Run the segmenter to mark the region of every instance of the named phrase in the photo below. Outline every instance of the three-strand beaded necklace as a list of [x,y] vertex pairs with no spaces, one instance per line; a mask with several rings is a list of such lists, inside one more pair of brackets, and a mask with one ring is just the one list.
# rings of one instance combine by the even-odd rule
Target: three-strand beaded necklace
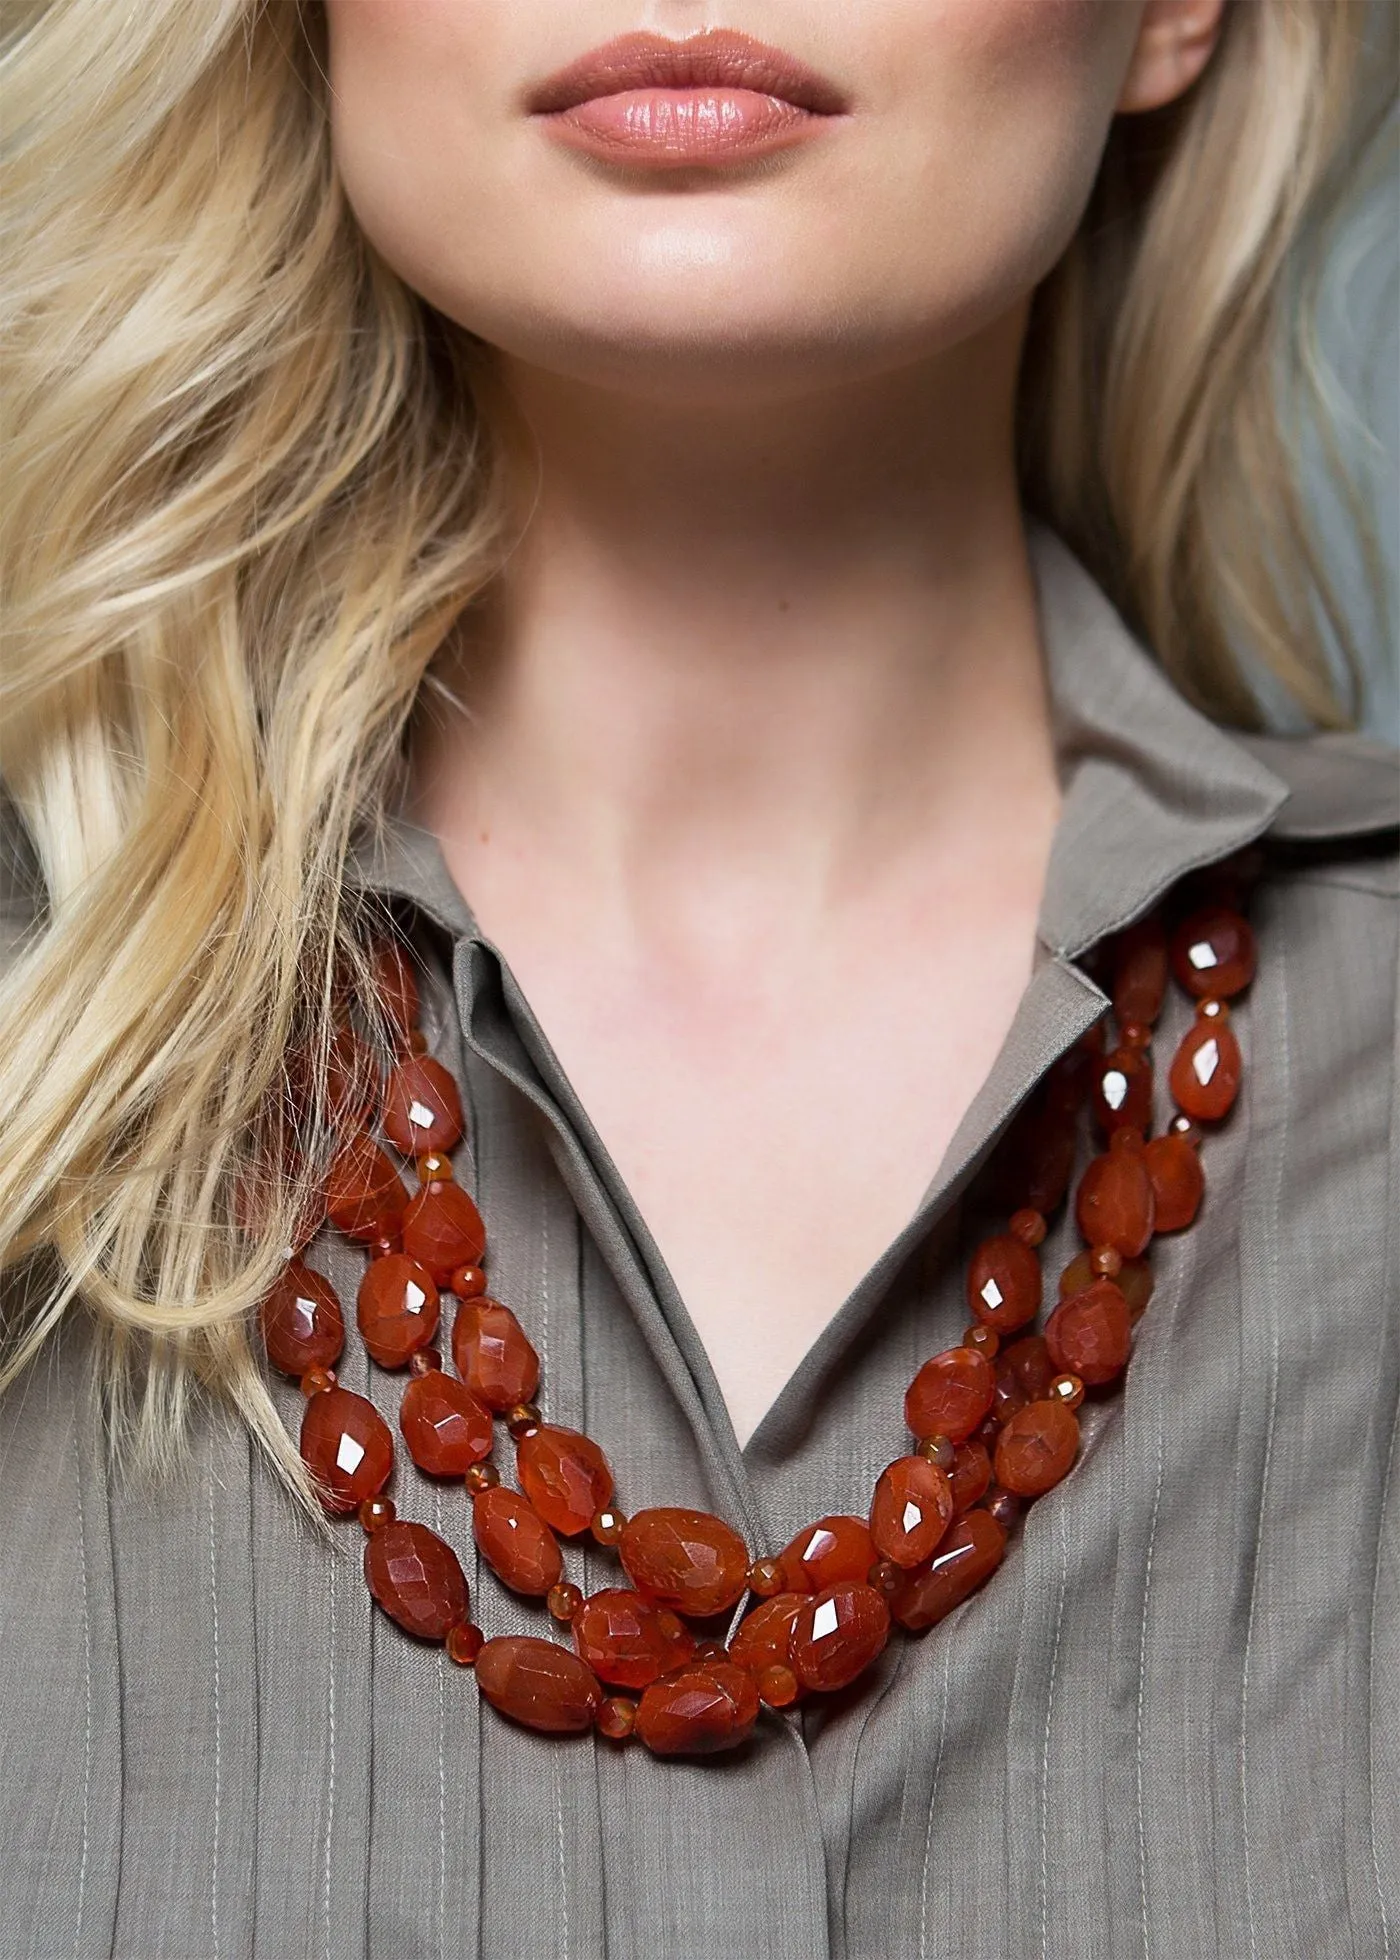
[[[329,1221],[369,1251],[355,1316],[368,1354],[381,1369],[408,1371],[398,1417],[403,1442],[421,1473],[464,1486],[480,1558],[511,1592],[545,1600],[562,1637],[485,1637],[470,1617],[468,1583],[453,1547],[384,1495],[395,1465],[395,1437],[373,1403],[337,1383],[345,1320],[334,1288],[299,1256],[321,1220],[309,1218],[259,1317],[269,1360],[299,1381],[306,1400],[299,1447],[332,1515],[357,1516],[366,1534],[364,1569],[373,1600],[412,1637],[443,1644],[501,1715],[553,1736],[596,1730],[620,1744],[635,1736],[657,1755],[712,1753],[745,1741],[761,1711],[846,1688],[878,1658],[895,1624],[916,1635],[943,1619],[994,1572],[1020,1509],[1064,1479],[1080,1449],[1079,1405],[1120,1379],[1153,1282],[1145,1256],[1152,1236],[1188,1227],[1202,1202],[1201,1129],[1226,1117],[1240,1088],[1241,1056],[1227,1006],[1252,980],[1256,952],[1232,873],[1220,869],[1171,928],[1156,914],[1117,936],[1100,963],[1117,1027],[1111,1044],[1100,1026],[1054,1065],[1006,1139],[1017,1189],[1008,1227],[977,1245],[966,1278],[973,1321],[959,1343],[925,1361],[908,1387],[903,1412],[915,1446],[881,1472],[867,1515],[828,1515],[798,1533],[779,1555],[752,1558],[740,1534],[717,1516],[684,1507],[618,1510],[608,1459],[590,1437],[546,1421],[536,1401],[540,1360],[514,1312],[488,1292],[485,1225],[447,1156],[465,1133],[461,1100],[450,1072],[425,1051],[414,973],[400,944],[385,939],[374,955],[380,1005],[396,1049],[374,1105],[361,1091],[369,1051],[347,1017],[331,1059],[330,1102],[341,1128],[324,1190]],[[1086,1247],[1067,1265],[1042,1333],[1030,1332],[1043,1300],[1039,1244],[1068,1191],[1085,1097],[1103,1146],[1084,1169],[1072,1205]],[[1168,1072],[1176,1116],[1154,1137],[1151,1039],[1171,970],[1196,1005]],[[617,1555],[623,1581],[586,1596],[566,1577],[562,1541],[587,1538]],[[498,1418],[514,1444],[517,1489],[509,1487],[493,1461]],[[449,1364],[435,1343],[446,1297],[456,1298]],[[752,1605],[727,1642],[714,1631],[748,1594]],[[390,1151],[414,1164],[419,1188],[410,1196]]]

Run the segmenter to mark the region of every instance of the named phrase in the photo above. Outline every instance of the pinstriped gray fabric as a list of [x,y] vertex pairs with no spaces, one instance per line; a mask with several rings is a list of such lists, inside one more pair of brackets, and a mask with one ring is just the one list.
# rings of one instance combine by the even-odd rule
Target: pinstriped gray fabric
[[[616,1960],[1004,1955],[1101,1960],[1400,1955],[1400,1677],[1395,1426],[1400,1355],[1394,1225],[1397,934],[1394,758],[1363,742],[1243,742],[1212,728],[1173,695],[1062,549],[1040,532],[1034,547],[1067,797],[1042,914],[1042,952],[1009,1040],[909,1224],[818,1340],[743,1453],[737,1448],[708,1362],[655,1247],[506,968],[479,936],[431,841],[402,823],[351,872],[397,899],[423,958],[430,1044],[464,1081],[472,1132],[457,1161],[491,1224],[493,1285],[519,1308],[543,1350],[548,1407],[605,1441],[625,1506],[663,1498],[719,1508],[768,1551],[821,1511],[857,1508],[901,1440],[899,1398],[913,1368],[964,1325],[964,1256],[991,1214],[982,1170],[994,1139],[1029,1088],[1102,1009],[1083,954],[1184,873],[1262,835],[1269,859],[1257,903],[1261,974],[1237,1018],[1249,1065],[1241,1107],[1207,1148],[1208,1200],[1197,1228],[1156,1248],[1157,1288],[1122,1395],[1090,1411],[1079,1467],[1033,1510],[996,1580],[925,1640],[892,1643],[866,1692],[765,1722],[761,1742],[731,1759],[696,1765],[520,1735],[481,1709],[469,1676],[398,1635],[368,1603],[352,1531],[329,1551],[312,1538],[226,1423],[202,1420],[186,1476],[156,1491],[109,1474],[93,1421],[80,1325],[0,1410],[2,1960],[117,1954],[124,1960]],[[462,1495],[400,1476],[400,1506],[439,1525],[462,1553],[487,1632],[548,1625],[477,1569]],[[352,1298],[361,1262],[327,1234],[311,1255]],[[345,1377],[392,1415],[398,1385],[349,1355]],[[609,1558],[591,1548],[574,1559],[582,1584],[609,1583]],[[1044,1250],[1050,1272],[1073,1250],[1062,1220]],[[1159,1052],[1188,1021],[1172,1000]],[[296,1389],[275,1385],[289,1424],[299,1419]]]

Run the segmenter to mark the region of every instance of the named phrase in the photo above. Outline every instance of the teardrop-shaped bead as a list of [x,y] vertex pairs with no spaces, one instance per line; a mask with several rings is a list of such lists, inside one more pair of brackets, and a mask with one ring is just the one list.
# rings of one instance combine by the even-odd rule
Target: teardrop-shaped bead
[[288,1260],[282,1272],[261,1303],[259,1311],[264,1344],[269,1358],[279,1370],[299,1380],[311,1366],[332,1367],[342,1353],[344,1338],[343,1320],[338,1297],[330,1282],[298,1258]]
[[1001,1350],[996,1358],[995,1375],[994,1414],[1003,1423],[1026,1403],[1046,1395],[1056,1371],[1042,1334],[1027,1334]]
[[380,1090],[380,1070],[373,1053],[348,1023],[342,1022],[334,1029],[326,1054],[324,1076],[325,1109],[330,1122],[338,1129],[363,1128],[376,1104]]
[[648,1687],[638,1706],[634,1733],[656,1756],[709,1755],[738,1746],[749,1736],[757,1719],[760,1704],[757,1685],[748,1671],[723,1661],[699,1662]]
[[420,1009],[417,983],[411,961],[404,947],[397,941],[385,938],[379,941],[372,951],[370,961],[377,1004],[398,1041],[405,1045],[418,1021]]
[[342,1147],[331,1164],[326,1181],[327,1211],[333,1223],[350,1237],[366,1241],[398,1236],[409,1198],[396,1168],[381,1147],[366,1132],[358,1132]]
[[455,1268],[478,1265],[486,1248],[486,1231],[480,1214],[470,1195],[449,1177],[423,1184],[406,1206],[401,1229],[403,1250],[424,1265],[440,1288],[448,1287]]
[[1183,1037],[1171,1065],[1169,1084],[1174,1101],[1184,1114],[1197,1121],[1219,1121],[1228,1113],[1236,1099],[1243,1073],[1243,1061],[1238,1041],[1223,1014],[1215,1018],[1198,1018]]
[[602,1682],[615,1686],[639,1690],[689,1660],[695,1649],[695,1639],[674,1613],[635,1590],[609,1587],[587,1598],[572,1620],[571,1629],[578,1653]]
[[618,1548],[622,1565],[635,1586],[650,1597],[680,1613],[704,1618],[723,1611],[735,1604],[746,1588],[748,1557],[744,1542],[730,1526],[711,1514],[678,1507],[658,1507],[634,1513],[623,1530]]
[[1131,1024],[1152,1027],[1160,1014],[1168,973],[1168,952],[1165,930],[1160,919],[1154,914],[1123,931],[1115,941],[1111,962],[1112,985],[1111,990],[1115,1018],[1120,1028]]
[[389,1429],[371,1403],[356,1393],[338,1387],[313,1395],[306,1403],[300,1433],[300,1454],[320,1484],[325,1507],[335,1515],[348,1515],[382,1490],[393,1468],[393,1440]]
[[1006,1530],[984,1509],[973,1509],[955,1523],[927,1566],[912,1572],[890,1602],[893,1615],[909,1632],[920,1632],[940,1621],[985,1581],[1001,1562],[1006,1542]]
[[832,1692],[848,1685],[876,1659],[888,1640],[891,1613],[884,1597],[867,1583],[831,1587],[810,1599],[795,1620],[790,1641],[790,1663],[801,1684],[811,1691]]
[[364,1560],[366,1580],[377,1603],[406,1631],[423,1640],[439,1641],[468,1618],[468,1585],[454,1550],[422,1524],[397,1520],[375,1530],[366,1541]]
[[1152,1123],[1153,1073],[1150,1058],[1143,1051],[1120,1046],[1095,1067],[1092,1109],[1098,1127],[1107,1136],[1125,1126],[1144,1134]]
[[521,1438],[517,1448],[517,1469],[521,1488],[539,1513],[554,1530],[566,1536],[576,1536],[588,1530],[594,1515],[608,1504],[614,1492],[613,1475],[601,1448],[585,1434],[554,1425],[542,1424],[530,1434]]
[[1247,987],[1254,976],[1258,954],[1252,929],[1241,914],[1225,906],[1207,906],[1190,915],[1174,932],[1171,944],[1171,963],[1179,983],[1196,998],[1230,999]]
[[498,1712],[528,1728],[547,1734],[574,1734],[588,1730],[603,1699],[602,1685],[578,1656],[556,1643],[530,1636],[507,1636],[486,1641],[476,1656],[475,1674],[483,1696]]
[[1142,1146],[1130,1130],[1116,1133],[1112,1146],[1086,1166],[1076,1198],[1076,1214],[1081,1232],[1090,1246],[1111,1246],[1126,1258],[1141,1255],[1151,1238],[1155,1219],[1155,1204]]
[[1003,1335],[1017,1331],[1033,1319],[1040,1308],[1042,1293],[1042,1269],[1035,1250],[1010,1232],[988,1238],[977,1247],[968,1266],[967,1297],[975,1317]]
[[562,1552],[552,1532],[524,1497],[500,1484],[480,1491],[473,1499],[473,1535],[483,1557],[505,1586],[525,1596],[543,1597],[564,1577]]
[[1131,1321],[1126,1301],[1116,1283],[1103,1277],[1059,1305],[1046,1324],[1045,1337],[1050,1358],[1058,1371],[1076,1374],[1087,1386],[1101,1386],[1120,1374],[1129,1357]]
[[957,1447],[952,1468],[948,1474],[955,1518],[961,1516],[981,1500],[991,1482],[991,1460],[984,1443],[974,1438]]
[[400,1407],[400,1427],[413,1460],[426,1474],[437,1477],[463,1477],[472,1465],[490,1455],[494,1440],[491,1411],[461,1382],[439,1369],[432,1369],[408,1382]]
[[878,1479],[870,1515],[870,1530],[876,1553],[903,1568],[913,1568],[930,1557],[951,1521],[955,1504],[948,1476],[918,1455],[907,1455],[890,1464]]
[[1153,1188],[1155,1212],[1154,1231],[1159,1234],[1181,1230],[1193,1223],[1204,1192],[1204,1175],[1198,1151],[1187,1137],[1169,1133],[1148,1141],[1145,1150],[1146,1164]]
[[449,1071],[439,1062],[427,1054],[405,1056],[391,1071],[384,1094],[382,1124],[387,1138],[403,1155],[415,1158],[429,1152],[448,1153],[462,1137],[464,1125],[459,1091]]
[[956,1445],[972,1434],[991,1410],[995,1380],[990,1362],[972,1347],[958,1346],[930,1358],[917,1373],[905,1396],[905,1417],[910,1430],[920,1439],[941,1434]]
[[404,1367],[413,1355],[431,1343],[439,1322],[439,1293],[428,1271],[409,1255],[395,1253],[371,1260],[361,1280],[357,1298],[357,1321],[367,1351],[382,1368],[393,1369]]
[[996,1479],[1003,1488],[1023,1497],[1039,1496],[1059,1482],[1072,1466],[1079,1448],[1079,1423],[1074,1413],[1061,1402],[1049,1399],[1029,1403],[1005,1425],[998,1440],[994,1463]]
[[838,1583],[864,1581],[877,1555],[867,1519],[839,1514],[825,1516],[797,1533],[779,1556],[785,1590],[813,1594]]
[[767,1667],[789,1664],[792,1629],[802,1609],[809,1603],[810,1595],[803,1592],[783,1592],[765,1601],[745,1617],[730,1643],[731,1659],[746,1668],[757,1678]]
[[482,1296],[463,1301],[455,1320],[452,1337],[453,1359],[460,1375],[487,1406],[499,1413],[530,1401],[539,1385],[539,1358],[512,1311],[496,1300]]

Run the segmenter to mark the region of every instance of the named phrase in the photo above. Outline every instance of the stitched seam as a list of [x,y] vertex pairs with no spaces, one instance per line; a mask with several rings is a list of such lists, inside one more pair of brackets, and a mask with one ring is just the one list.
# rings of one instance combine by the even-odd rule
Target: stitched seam
[[328,1766],[327,1803],[323,1871],[323,1914],[325,1938],[325,1960],[333,1960],[331,1940],[331,1904],[332,1842],[335,1802],[335,1696],[337,1628],[337,1567],[333,1557],[329,1564],[329,1636],[327,1645],[328,1717]]
[[89,1582],[80,1462],[75,1464],[80,1560],[82,1575],[82,1622],[85,1704],[81,1849],[73,1952],[77,1956],[81,1947],[85,1905],[85,1884],[88,1865],[90,1836],[90,1797],[93,1714],[91,1650],[91,1627],[89,1607]]
[[[438,1808],[439,1842],[437,1921],[439,1955],[446,1956],[445,1921],[446,1859],[445,1718],[445,1656],[440,1652],[437,1656],[438,1713]],[[434,1510],[435,1528],[441,1537],[443,1532],[442,1493],[440,1485],[434,1489]]]
[[1041,1877],[1041,1956],[1048,1954],[1048,1770],[1054,1697],[1067,1587],[1068,1545],[1065,1509],[1062,1503],[1058,1508],[1061,1549],[1061,1567],[1055,1633],[1047,1695],[1045,1726],[1042,1751],[1040,1803]]
[[210,1901],[213,1960],[219,1960],[218,1886],[221,1816],[221,1695],[217,1582],[213,1472],[211,1463],[208,1481],[208,1542],[212,1616],[213,1686],[215,1730],[214,1766],[213,1858]]
[[1389,1922],[1376,1833],[1375,1766],[1375,1707],[1374,1664],[1375,1636],[1381,1567],[1384,1559],[1386,1516],[1400,1422],[1392,1422],[1390,1443],[1387,1452],[1385,1479],[1383,1483],[1376,1558],[1372,1590],[1370,1620],[1370,1643],[1368,1655],[1368,1795],[1370,1810],[1370,1850],[1381,1923],[1383,1960],[1388,1960],[1391,1952]]
[[928,1801],[928,1815],[920,1889],[919,1944],[919,1960],[926,1960],[927,1950],[928,1885],[937,1794],[941,1775],[941,1763],[945,1745],[948,1708],[950,1693],[951,1643],[945,1638],[943,1680],[938,1742],[934,1763],[933,1778]]

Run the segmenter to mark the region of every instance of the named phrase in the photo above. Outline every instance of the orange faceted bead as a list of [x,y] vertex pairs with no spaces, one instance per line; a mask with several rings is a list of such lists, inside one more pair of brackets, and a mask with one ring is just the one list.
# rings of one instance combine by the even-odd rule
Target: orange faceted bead
[[[1132,1318],[1139,1316],[1150,1300],[1154,1285],[1151,1267],[1145,1258],[1123,1259],[1114,1280],[1127,1301]],[[1093,1262],[1093,1254],[1085,1249],[1066,1266],[1059,1282],[1059,1297],[1063,1299],[1083,1291],[1094,1283],[1100,1275]],[[1044,1384],[1034,1392],[1038,1396],[1044,1392]]]
[[1151,1027],[1159,1016],[1165,991],[1168,969],[1168,954],[1165,930],[1160,919],[1154,915],[1132,925],[1119,935],[1114,945],[1111,967],[1114,1014],[1120,1028],[1131,1023]]
[[364,1557],[365,1576],[372,1595],[385,1612],[408,1632],[423,1640],[440,1641],[467,1618],[468,1586],[456,1554],[442,1539],[423,1525],[400,1520],[380,1526],[367,1540]]
[[684,1614],[701,1617],[719,1613],[734,1605],[745,1590],[749,1559],[743,1541],[733,1529],[713,1515],[675,1506],[643,1510],[631,1516],[621,1535],[618,1548],[621,1563],[635,1586],[654,1600]]
[[369,1400],[337,1386],[310,1397],[305,1406],[300,1435],[300,1453],[321,1486],[325,1508],[336,1515],[350,1515],[366,1499],[377,1495],[387,1482],[393,1466],[393,1438],[385,1423]]
[[1152,1115],[1153,1075],[1151,1062],[1145,1052],[1121,1045],[1095,1067],[1092,1106],[1096,1122],[1107,1136],[1122,1127],[1130,1127],[1141,1133],[1150,1128]]
[[901,1567],[910,1569],[929,1558],[953,1518],[954,1502],[949,1478],[940,1470],[916,1454],[899,1458],[884,1470],[877,1484],[870,1514],[870,1531],[877,1553]]
[[1025,1335],[998,1354],[995,1370],[994,1414],[1003,1423],[1028,1402],[1044,1395],[1056,1371],[1042,1335]]
[[382,1124],[389,1141],[406,1157],[450,1151],[463,1135],[463,1116],[458,1089],[448,1069],[428,1055],[408,1056],[392,1069],[384,1096]]
[[788,1665],[792,1630],[799,1614],[809,1602],[809,1594],[788,1591],[765,1601],[745,1618],[730,1643],[730,1655],[734,1662],[745,1667],[758,1678],[769,1666]]
[[995,1475],[1001,1486],[1021,1497],[1035,1497],[1050,1489],[1063,1478],[1074,1462],[1079,1446],[1079,1425],[1076,1416],[1062,1401],[1048,1399],[1032,1402],[1010,1419],[998,1440],[995,1457]]
[[338,1296],[330,1282],[298,1258],[292,1258],[264,1298],[259,1311],[264,1344],[270,1361],[281,1371],[298,1379],[312,1367],[332,1368],[342,1351],[345,1334]]
[[326,1183],[327,1211],[333,1223],[349,1236],[366,1241],[397,1236],[401,1228],[408,1199],[404,1186],[391,1160],[366,1132],[358,1132],[341,1148],[330,1166]]
[[956,1522],[928,1565],[911,1573],[891,1602],[893,1616],[909,1631],[920,1632],[937,1623],[975,1591],[1001,1562],[1006,1542],[1006,1529],[984,1509],[974,1509]]
[[449,1178],[425,1183],[407,1204],[401,1228],[403,1250],[426,1267],[439,1287],[448,1287],[454,1270],[466,1265],[478,1265],[486,1247],[485,1228],[478,1209],[468,1193]]
[[695,1650],[695,1640],[674,1614],[636,1591],[620,1588],[603,1590],[586,1599],[571,1623],[577,1652],[602,1682],[640,1690],[690,1659]]
[[468,1622],[450,1629],[446,1637],[446,1649],[450,1659],[460,1666],[473,1666],[484,1642],[484,1636],[480,1628]]
[[566,1536],[576,1536],[588,1530],[595,1513],[607,1505],[614,1490],[613,1474],[601,1449],[589,1437],[570,1429],[542,1423],[520,1439],[517,1448],[517,1469],[521,1488],[551,1528]]
[[767,1706],[778,1709],[790,1706],[800,1697],[801,1685],[795,1673],[787,1665],[779,1664],[764,1669],[756,1678],[761,1700]]
[[[380,1071],[373,1053],[347,1022],[341,1022],[334,1029],[325,1055],[324,1088],[326,1115],[336,1129],[363,1128],[379,1095]],[[302,1053],[294,1066],[299,1071],[314,1066],[309,1055]]]
[[371,952],[370,963],[377,1004],[388,1022],[392,1033],[405,1044],[417,1023],[419,1015],[419,993],[411,962],[405,949],[398,941],[386,938],[379,941]]
[[942,1434],[955,1444],[965,1441],[986,1417],[992,1405],[995,1379],[991,1362],[975,1350],[961,1345],[934,1356],[922,1366],[905,1395],[905,1416],[910,1430],[920,1438]]
[[362,1278],[357,1299],[357,1320],[367,1351],[380,1366],[393,1369],[404,1366],[416,1352],[432,1343],[439,1321],[439,1297],[437,1288],[428,1272],[407,1254],[398,1253],[371,1260]]
[[711,1661],[690,1666],[646,1688],[638,1707],[634,1731],[653,1753],[662,1756],[711,1754],[737,1746],[752,1732],[760,1707],[758,1688],[748,1671],[723,1661]]
[[1235,910],[1219,905],[1205,907],[1189,916],[1174,933],[1171,946],[1172,967],[1180,984],[1196,998],[1230,999],[1248,986],[1256,970],[1257,952],[1254,935],[1247,921]]
[[805,1602],[793,1625],[790,1644],[790,1663],[801,1684],[809,1690],[831,1692],[846,1686],[868,1667],[885,1647],[890,1629],[890,1609],[883,1595],[868,1584],[848,1584],[829,1588]]
[[437,1368],[412,1379],[403,1394],[398,1421],[414,1463],[428,1475],[439,1477],[464,1477],[470,1468],[490,1454],[494,1439],[491,1413],[465,1385]]
[[487,1406],[500,1413],[531,1399],[539,1383],[539,1358],[511,1309],[485,1296],[465,1300],[457,1313],[452,1336],[453,1359],[460,1375]]
[[1155,1210],[1155,1230],[1158,1234],[1182,1230],[1193,1222],[1204,1192],[1204,1176],[1198,1152],[1185,1136],[1171,1133],[1149,1140],[1145,1148],[1147,1168],[1153,1186]]
[[599,1732],[611,1740],[621,1742],[630,1738],[635,1728],[636,1705],[625,1697],[609,1697],[604,1699],[599,1708],[596,1719],[596,1726]]
[[1234,1104],[1243,1073],[1243,1062],[1239,1044],[1223,1012],[1213,1018],[1201,1016],[1185,1034],[1172,1061],[1169,1079],[1171,1093],[1180,1110],[1197,1121],[1220,1121]]
[[958,1447],[949,1476],[954,1516],[961,1516],[979,1502],[991,1482],[991,1461],[984,1443],[972,1439]]
[[819,1592],[834,1584],[864,1580],[877,1554],[866,1519],[845,1515],[828,1515],[796,1534],[779,1557],[784,1586],[789,1592]]
[[601,1685],[585,1664],[572,1652],[554,1642],[529,1636],[512,1636],[488,1640],[476,1655],[476,1676],[483,1695],[498,1712],[530,1729],[549,1734],[582,1733],[591,1727],[603,1698]]
[[466,1265],[455,1269],[450,1278],[449,1289],[459,1300],[479,1297],[485,1293],[487,1284],[485,1272],[477,1266]]
[[497,1484],[478,1491],[473,1499],[473,1535],[483,1557],[506,1586],[526,1596],[544,1597],[563,1578],[563,1557],[554,1535],[525,1498],[503,1486]]
[[1129,1356],[1131,1322],[1126,1300],[1115,1282],[1102,1278],[1083,1291],[1060,1303],[1046,1325],[1045,1336],[1048,1353],[1057,1370],[1077,1375],[1086,1385],[1099,1386],[1119,1375]]
[[1124,1258],[1140,1256],[1151,1238],[1156,1217],[1152,1186],[1140,1141],[1128,1130],[1117,1131],[1110,1149],[1090,1162],[1083,1175],[1076,1198],[1076,1214],[1081,1232],[1090,1246],[1113,1246]]
[[1040,1307],[1042,1291],[1041,1263],[1032,1247],[1015,1234],[1009,1233],[986,1239],[973,1254],[968,1270],[967,1293],[970,1306],[978,1319],[1001,1334],[1015,1332],[1032,1320]]

